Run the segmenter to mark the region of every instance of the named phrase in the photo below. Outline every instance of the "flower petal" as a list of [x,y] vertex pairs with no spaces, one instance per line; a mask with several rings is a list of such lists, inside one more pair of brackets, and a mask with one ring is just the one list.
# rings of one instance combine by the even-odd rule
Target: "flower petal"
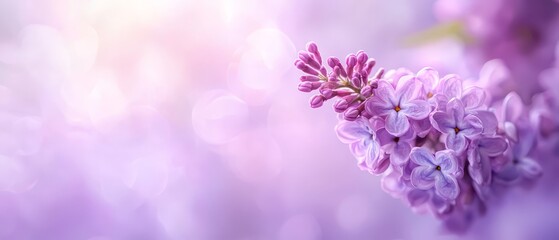
[[424,90],[426,94],[430,92],[432,93],[433,89],[438,83],[439,79],[439,75],[437,71],[432,68],[428,67],[425,67],[418,72],[416,76],[419,81],[423,84],[423,90]]
[[453,131],[456,126],[456,123],[453,118],[446,113],[447,112],[443,112],[437,111],[439,112],[434,112],[431,116],[430,120],[434,128],[443,133],[447,133]]
[[427,202],[430,198],[430,196],[429,191],[421,190],[417,189],[413,189],[409,191],[406,196],[408,201],[412,207],[416,207],[421,205]]
[[376,132],[377,138],[378,139],[381,146],[385,146],[385,145],[394,143],[394,139],[395,137],[389,133],[388,132],[385,128],[381,128]]
[[489,159],[486,157],[480,157],[476,163],[471,165],[468,167],[469,173],[472,178],[474,182],[480,185],[486,185],[490,183],[491,181],[491,167]]
[[457,75],[451,74],[452,75],[447,75],[441,79],[441,87],[440,92],[447,96],[449,99],[455,97],[461,97],[462,95],[462,81]]
[[511,184],[515,183],[522,177],[522,173],[517,166],[512,163],[502,168],[499,172],[495,173],[495,179],[503,183],[507,184]]
[[358,141],[365,138],[370,138],[372,135],[371,130],[369,126],[368,120],[364,118],[359,118],[354,121],[347,121],[343,120],[339,122],[335,128],[337,135],[341,142],[348,144]]
[[439,93],[440,94],[436,94],[433,96],[431,101],[435,102],[436,109],[438,109],[438,111],[446,112],[447,108],[448,107],[446,107],[449,100],[449,99],[446,95]]
[[503,155],[501,155],[494,157],[490,158],[491,167],[493,170],[498,172],[503,170],[512,160],[510,154],[507,154],[507,152],[511,153],[510,149],[507,149]]
[[412,127],[413,131],[417,134],[418,137],[423,138],[431,131],[431,128],[432,126],[429,118],[425,118],[427,119],[412,121]]
[[530,158],[524,158],[519,162],[518,166],[520,171],[526,178],[530,179],[534,179],[542,175],[542,169],[541,165],[532,159]]
[[415,79],[416,78],[410,78],[405,81],[401,81],[403,80],[402,78],[398,84],[395,95],[400,98],[398,99],[398,104],[406,103],[410,100],[415,98],[417,94],[417,83]]
[[463,152],[467,146],[467,142],[465,136],[462,134],[457,134],[453,132],[447,135],[447,136],[445,144],[447,148],[453,150],[459,154]]
[[390,155],[391,162],[395,165],[398,166],[404,165],[408,161],[410,152],[411,152],[411,146],[406,142],[400,142],[396,143]]
[[523,107],[524,105],[521,98],[520,97],[516,92],[511,92],[504,98],[503,102],[502,107],[503,105],[502,114],[502,120],[505,121],[509,121],[513,122],[517,120],[521,115],[523,111]]
[[512,148],[514,157],[521,158],[527,156],[529,153],[533,148],[536,143],[536,133],[531,129],[517,129],[518,133],[518,141]]
[[366,139],[362,139],[349,145],[350,151],[354,156],[355,157],[359,159],[359,158],[363,158],[364,159],[367,153],[369,143],[371,140]]
[[368,100],[366,101],[365,106],[366,111],[372,115],[373,116],[384,116],[395,110],[394,109],[395,105],[392,104],[389,100],[385,99],[382,98],[377,95],[372,97]]
[[436,175],[441,174],[436,169],[432,167],[423,166],[419,166],[415,168],[414,168],[411,174],[410,180],[412,185],[417,188],[423,190],[427,190],[432,188],[435,184],[435,179]]
[[414,129],[410,127],[407,132],[406,132],[398,138],[400,138],[400,140],[410,141],[408,140],[413,140],[415,137]]
[[435,163],[434,165],[435,158],[431,152],[426,148],[422,147],[415,147],[411,150],[410,155],[410,157],[411,161],[421,166],[433,167],[434,169]]
[[508,80],[510,77],[510,72],[503,61],[499,59],[495,59],[487,62],[483,65],[480,71],[480,76],[479,85],[487,89],[491,89],[500,90],[498,87],[502,82]]
[[473,115],[469,115],[462,119],[464,120],[457,123],[460,123],[456,126],[460,129],[460,133],[469,138],[471,138],[480,134],[483,132],[483,126],[481,120],[477,117]]
[[377,162],[380,156],[380,146],[378,142],[376,141],[370,140],[372,141],[368,141],[367,149],[366,151],[365,160],[367,164],[367,166],[371,166],[375,163],[373,162]]
[[391,111],[388,115],[386,119],[386,130],[391,134],[395,136],[400,136],[406,132],[410,128],[410,124],[408,119],[403,113],[394,111]]
[[462,173],[461,172],[460,166],[458,166],[458,161],[456,158],[454,151],[450,150],[442,150],[444,151],[439,151],[435,153],[435,159],[434,163],[441,167],[441,171],[445,173],[450,174],[454,176],[458,176]]
[[494,157],[500,155],[507,149],[508,145],[504,138],[497,136],[493,137],[485,137],[481,138],[476,141],[477,145],[477,147],[481,153],[487,156]]
[[460,188],[459,187],[456,179],[452,176],[444,174],[438,174],[436,175],[435,184],[435,192],[440,196],[444,198],[449,200],[453,200],[457,198],[460,192]]
[[483,133],[486,134],[495,134],[497,130],[498,125],[498,121],[494,113],[490,111],[486,111],[482,110],[484,111],[477,111],[474,115],[480,119],[482,123],[483,127]]
[[377,175],[380,174],[384,173],[388,168],[390,166],[390,162],[389,157],[381,157],[383,158],[379,158],[379,160],[375,161],[369,169],[370,172]]
[[421,100],[412,100],[406,103],[402,102],[401,108],[402,107],[401,111],[405,114],[410,118],[416,120],[421,120],[427,118],[431,110],[431,106],[430,105],[427,101]]
[[400,197],[403,194],[407,187],[405,183],[402,180],[399,173],[395,171],[393,171],[386,175],[381,179],[381,188],[392,196],[396,198]]
[[511,140],[515,142],[518,141],[518,135],[516,126],[511,122],[508,121],[503,123],[503,128],[506,136]]
[[464,107],[469,110],[473,110],[478,108],[483,105],[485,101],[486,95],[485,91],[481,88],[477,87],[472,87],[468,89],[467,89],[461,99],[464,104]]
[[447,113],[454,118],[455,122],[459,122],[464,118],[465,114],[465,112],[463,102],[456,98],[452,98],[447,104]]

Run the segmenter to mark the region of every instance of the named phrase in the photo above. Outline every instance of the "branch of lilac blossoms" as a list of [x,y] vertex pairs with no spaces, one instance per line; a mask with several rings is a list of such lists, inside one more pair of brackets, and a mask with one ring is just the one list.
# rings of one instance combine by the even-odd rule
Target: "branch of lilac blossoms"
[[329,57],[326,62],[331,69],[329,73],[323,63],[321,55],[316,44],[311,42],[307,44],[307,51],[299,51],[299,58],[295,62],[296,67],[308,75],[300,76],[299,90],[303,92],[310,92],[318,89],[319,94],[313,96],[310,101],[311,107],[316,108],[321,107],[325,101],[329,100],[336,97],[338,98],[334,106],[334,110],[339,113],[343,113],[343,117],[348,120],[354,120],[361,116],[364,111],[364,103],[372,94],[373,90],[377,88],[377,80],[382,77],[384,70],[380,69],[370,80],[369,77],[372,70],[376,63],[374,59],[368,57],[364,51],[360,51],[355,54],[349,54],[346,58],[346,67],[344,67],[339,59],[335,57]]
[[336,57],[328,57],[329,73],[323,65],[321,55],[315,43],[309,43],[306,51],[301,51],[294,65],[308,75],[301,76],[299,90],[305,92],[319,91],[311,100],[311,108],[321,107],[326,100],[335,99],[334,110],[343,116],[335,128],[341,142],[348,144],[350,151],[357,160],[359,167],[373,174],[382,176],[383,189],[392,195],[403,200],[414,210],[420,212],[429,212],[441,219],[448,230],[455,232],[464,232],[475,218],[484,214],[489,205],[504,192],[500,189],[529,184],[540,177],[543,173],[540,163],[542,146],[548,145],[540,136],[541,128],[558,129],[557,122],[541,122],[550,111],[546,106],[527,107],[516,93],[509,93],[501,102],[487,97],[486,89],[475,86],[475,82],[466,82],[453,73],[440,78],[436,69],[425,67],[415,74],[404,68],[386,71],[381,69],[373,76],[369,77],[375,62],[362,51],[347,56],[345,68]]

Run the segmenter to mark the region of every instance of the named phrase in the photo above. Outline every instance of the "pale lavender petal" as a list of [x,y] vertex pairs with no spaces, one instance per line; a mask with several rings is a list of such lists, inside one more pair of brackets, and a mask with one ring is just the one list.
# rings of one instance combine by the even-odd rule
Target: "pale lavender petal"
[[518,164],[519,169],[524,176],[529,179],[534,179],[542,175],[542,169],[541,165],[532,159],[530,158],[523,158]]
[[433,98],[435,99],[431,101],[434,101],[436,106],[436,107],[439,111],[446,112],[447,107],[446,107],[449,100],[449,99],[446,95],[442,94],[435,94]]
[[383,118],[379,117],[374,117],[369,120],[371,124],[372,129],[375,131],[377,131],[382,128],[385,128],[385,122]]
[[426,136],[430,131],[432,126],[429,118],[425,118],[427,119],[420,120],[416,120],[411,122],[413,131],[415,132],[418,137],[422,138]]
[[393,111],[388,114],[388,115],[386,119],[386,130],[391,134],[395,136],[400,136],[406,132],[407,132],[410,127],[410,124],[408,119],[405,115],[400,112]]
[[399,172],[393,171],[381,179],[381,188],[392,196],[396,198],[401,197],[406,189],[407,187],[405,183],[401,180]]
[[368,121],[364,118],[359,118],[354,121],[349,121],[341,120],[335,128],[337,135],[341,142],[348,144],[352,143],[364,138],[370,138],[372,136]]
[[487,202],[490,197],[492,193],[491,185],[485,185],[475,184],[476,183],[472,184],[474,189],[476,193],[483,202]]
[[471,110],[476,109],[483,105],[485,101],[486,95],[485,91],[481,88],[477,87],[472,87],[468,89],[467,89],[461,99],[464,104],[464,108]]
[[521,115],[523,111],[523,105],[524,107],[522,100],[519,95],[515,92],[510,92],[505,98],[503,101],[502,118],[505,121],[509,121],[513,122],[517,120]]
[[447,112],[457,123],[461,121],[464,117],[465,116],[465,112],[463,102],[456,98],[452,98],[448,103],[446,107],[447,107]]
[[469,173],[472,178],[474,182],[480,185],[486,185],[490,183],[491,181],[491,167],[489,159],[485,157],[480,157],[476,163],[469,166],[468,171],[469,169]]
[[409,128],[407,132],[406,132],[398,138],[400,138],[400,140],[408,141],[411,140],[415,138],[415,134],[413,128]]
[[434,86],[438,84],[439,76],[438,72],[432,68],[428,67],[425,67],[418,72],[416,76],[419,81],[423,84],[423,86],[425,93],[429,93],[430,92],[432,93]]
[[461,97],[462,93],[462,80],[456,75],[451,74],[453,75],[447,75],[441,79],[441,93],[447,96],[449,99],[455,97]]
[[435,164],[434,163],[435,159],[433,155],[427,148],[420,147],[416,147],[411,150],[410,155],[410,159],[415,163],[421,166],[425,166],[429,167],[434,168]]
[[394,143],[394,139],[395,137],[389,133],[388,132],[385,128],[381,128],[376,132],[377,136],[377,140],[378,139],[381,146],[385,146],[385,145]]
[[431,167],[423,166],[419,166],[415,168],[414,168],[411,174],[410,180],[412,185],[417,188],[423,190],[427,190],[432,188],[435,184],[435,179],[436,175],[440,175],[440,171],[439,173],[435,168]]
[[450,150],[442,150],[444,151],[439,151],[435,153],[435,157],[434,162],[436,165],[440,166],[442,172],[456,176],[459,176],[461,171],[460,170],[460,166],[458,166],[458,162],[455,156],[455,155],[454,151]]
[[369,171],[374,174],[381,174],[385,172],[388,168],[390,166],[390,162],[389,157],[381,157],[383,158],[379,158],[377,161],[373,162],[372,167],[371,165]]
[[432,114],[430,119],[432,124],[434,128],[443,133],[447,133],[453,131],[456,126],[456,123],[453,118],[448,115],[447,113],[438,111]]
[[452,132],[447,136],[445,144],[447,148],[453,150],[459,154],[463,152],[467,146],[467,142],[465,136],[462,134],[456,134]]
[[474,115],[478,117],[482,123],[483,127],[483,133],[486,134],[495,134],[497,130],[498,126],[498,121],[495,114],[490,111],[486,111],[482,110],[484,111],[477,111]]
[[400,80],[398,84],[398,89],[396,90],[396,94],[399,98],[399,102],[398,103],[402,104],[406,103],[410,100],[415,98],[417,93],[416,91],[417,89],[416,85],[417,86],[415,78],[410,78],[405,81]]
[[469,163],[470,166],[473,166],[477,168],[481,165],[481,155],[479,147],[477,147],[477,145],[474,146],[474,144],[478,144],[476,143],[474,140],[468,149],[467,154],[467,159]]
[[367,153],[369,142],[371,140],[365,139],[363,139],[356,142],[354,142],[349,145],[350,149],[350,152],[357,158],[365,158],[365,157]]
[[395,105],[392,104],[392,103],[385,99],[383,99],[377,96],[373,96],[365,103],[365,107],[367,112],[374,116],[383,116],[387,115],[391,112],[394,112]]
[[412,207],[416,207],[422,205],[427,202],[430,198],[430,196],[429,191],[421,190],[417,189],[413,189],[409,191],[406,196],[408,201]]
[[506,66],[506,65],[502,60],[498,59],[494,59],[487,62],[483,65],[480,71],[480,78],[479,82],[480,86],[484,87],[488,89],[498,89],[497,87],[504,81],[510,78],[510,70]]
[[366,151],[365,160],[367,164],[367,166],[372,166],[374,162],[377,162],[380,156],[380,146],[378,142],[376,141],[368,141],[367,149]]
[[453,200],[457,198],[460,192],[460,189],[458,185],[457,180],[453,177],[449,175],[443,174],[438,174],[436,175],[435,184],[435,190],[438,195],[446,199]]
[[407,161],[407,163],[402,166],[401,169],[402,178],[408,181],[410,180],[411,172],[412,174],[413,169],[418,166],[418,165],[411,161]]
[[501,137],[495,136],[497,137],[485,137],[481,138],[477,141],[476,141],[479,151],[488,156],[493,157],[500,155],[507,149],[508,145],[506,141]]
[[399,142],[395,144],[393,149],[390,155],[391,162],[395,165],[400,166],[404,164],[408,161],[410,152],[411,152],[411,147],[409,143],[405,142]]
[[431,199],[430,203],[432,208],[436,215],[440,216],[446,214],[452,209],[447,199],[445,199],[436,194],[431,195]]
[[408,116],[409,118],[417,120],[421,120],[427,118],[431,110],[431,108],[430,104],[426,101],[422,100],[412,100],[410,101],[402,104],[401,108],[401,112],[402,112]]
[[506,136],[511,140],[515,142],[518,141],[518,135],[516,126],[511,122],[508,122],[508,121],[503,124],[503,129]]
[[471,138],[480,134],[483,132],[483,126],[481,120],[477,117],[473,115],[469,115],[465,117],[463,121],[459,122],[458,126],[457,126],[460,130],[459,135],[462,134],[467,137]]
[[395,91],[393,85],[386,81],[382,80],[381,79],[378,83],[377,88],[374,93],[375,96],[388,102],[392,104],[397,104],[397,101]]

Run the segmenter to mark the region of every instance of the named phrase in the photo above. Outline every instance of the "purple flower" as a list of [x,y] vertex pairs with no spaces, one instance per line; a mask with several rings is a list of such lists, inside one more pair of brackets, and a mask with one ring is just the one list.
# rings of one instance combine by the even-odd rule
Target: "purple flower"
[[395,89],[388,81],[379,81],[377,89],[374,96],[366,103],[366,110],[373,115],[386,116],[386,130],[392,135],[397,136],[401,136],[409,130],[410,126],[410,119],[417,120],[421,120],[427,118],[430,112],[430,107],[429,103],[423,100],[416,99],[416,83],[414,79],[404,82],[399,81],[400,86]]
[[466,112],[470,113],[474,113],[477,110],[483,107],[486,99],[486,94],[484,90],[478,87],[470,87],[465,90],[461,98],[460,98],[464,105]]
[[399,198],[403,197],[406,192],[409,188],[409,183],[404,180],[399,172],[392,169],[386,174],[382,177],[381,182],[381,188],[390,195],[395,198]]
[[537,178],[542,175],[542,168],[540,164],[532,158],[529,155],[536,143],[535,141],[536,133],[531,129],[523,128],[519,133],[519,141],[511,146],[504,154],[502,162],[506,164],[497,172],[496,177],[500,182],[508,184],[513,184],[518,182],[523,179],[532,180]]
[[411,150],[410,157],[411,161],[419,165],[413,169],[411,176],[411,184],[418,189],[428,190],[434,187],[436,194],[445,199],[449,200],[453,200],[457,198],[460,192],[457,178],[462,176],[462,168],[460,167],[454,151],[450,150],[445,150],[437,152],[434,156],[429,150],[425,148],[416,147]]
[[496,157],[503,154],[503,152],[508,148],[507,142],[501,137],[496,136],[494,137],[483,137],[473,140],[470,145],[468,149],[468,156],[469,168],[468,166],[469,173],[475,183],[479,185],[486,185],[490,183],[491,179],[492,170],[491,157]]
[[512,92],[507,95],[503,101],[501,112],[499,128],[503,131],[506,137],[513,141],[518,141],[518,137],[517,128],[515,123],[520,119],[523,113],[524,109],[524,105],[519,95],[514,92]]
[[458,76],[453,74],[450,74],[443,77],[440,81],[437,88],[438,90],[433,97],[437,107],[441,111],[446,111],[446,105],[452,98],[456,98],[460,99],[462,96],[463,87],[462,83],[462,79]]
[[381,161],[380,154],[381,153],[380,146],[370,120],[363,117],[360,117],[353,121],[342,120],[336,127],[336,132],[341,142],[348,144],[350,144],[350,150],[357,159],[360,166],[375,173],[381,173],[388,167],[386,163],[388,161]]
[[438,91],[439,79],[439,75],[437,71],[432,68],[428,67],[422,69],[417,73],[416,77],[421,84],[422,84],[420,96],[430,101],[434,99],[433,97]]
[[445,144],[447,148],[455,151],[460,154],[465,150],[468,144],[467,139],[473,140],[472,139],[482,133],[483,129],[482,123],[480,119],[473,115],[465,113],[463,102],[453,97],[448,103],[446,112],[438,111],[432,114],[431,121],[433,127],[442,133],[446,134],[446,140]]
[[410,128],[407,132],[400,136],[395,136],[389,133],[385,128],[382,128],[377,131],[377,136],[380,143],[381,147],[386,153],[390,154],[390,160],[393,164],[397,166],[401,166],[405,164],[408,160],[414,138],[415,138],[413,130]]
[[381,184],[384,191],[407,202],[415,212],[430,212],[442,220],[449,231],[463,232],[475,219],[483,214],[491,202],[489,197],[498,197],[507,189],[504,184],[528,183],[541,175],[543,170],[538,161],[556,158],[556,147],[559,142],[559,121],[556,121],[559,101],[554,95],[557,91],[553,84],[559,71],[552,72],[541,83],[549,88],[532,101],[532,105],[528,109],[518,94],[510,93],[501,101],[505,93],[511,90],[508,79],[512,76],[501,61],[487,62],[476,86],[451,73],[441,78],[435,68],[425,67],[415,74],[404,68],[385,71],[381,68],[372,78],[368,77],[375,62],[362,51],[346,56],[345,67],[338,58],[332,57],[327,60],[332,72],[326,74],[319,57],[315,53],[318,49],[312,44],[307,52],[301,52],[296,66],[308,75],[301,77],[300,91],[309,92],[318,90],[319,94],[311,100],[311,107],[321,107],[326,100],[335,98],[334,110],[339,113],[340,122],[336,128],[338,136],[342,142],[349,144],[352,154],[357,158],[359,167],[374,174],[383,174]]

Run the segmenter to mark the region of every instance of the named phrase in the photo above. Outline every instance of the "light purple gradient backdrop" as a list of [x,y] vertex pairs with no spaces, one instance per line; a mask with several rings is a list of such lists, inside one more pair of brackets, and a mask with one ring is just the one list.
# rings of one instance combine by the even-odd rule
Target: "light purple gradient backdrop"
[[[230,239],[249,240],[272,239],[456,239],[460,237],[441,232],[438,221],[430,216],[419,215],[381,190],[380,179],[358,169],[346,146],[338,141],[333,130],[337,119],[328,108],[315,110],[308,108],[308,96],[297,92],[297,72],[292,66],[296,53],[309,39],[318,42],[324,54],[340,56],[363,48],[386,68],[405,66],[415,70],[428,65],[476,78],[479,70],[468,69],[462,58],[464,47],[451,39],[437,41],[419,48],[406,47],[406,38],[436,24],[431,1],[396,0],[392,1],[233,0],[187,1],[171,0],[26,0],[18,1],[0,0],[0,197],[0,239],[72,239],[95,240],[132,239]],[[541,194],[549,185],[542,184],[528,194],[521,190],[510,193],[500,209],[491,209],[490,214],[475,224],[465,237],[472,239],[541,239],[559,234],[555,226],[558,221],[557,192]]]

